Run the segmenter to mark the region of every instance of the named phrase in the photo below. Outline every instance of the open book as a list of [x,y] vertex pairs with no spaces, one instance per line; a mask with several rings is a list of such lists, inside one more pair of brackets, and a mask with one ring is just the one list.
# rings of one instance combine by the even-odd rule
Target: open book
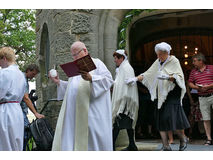
[[68,77],[72,77],[75,76],[80,75],[79,72],[80,71],[84,71],[89,72],[95,69],[96,69],[96,67],[92,59],[89,54],[85,56],[72,62],[67,63],[63,64],[60,65],[60,66],[66,74]]

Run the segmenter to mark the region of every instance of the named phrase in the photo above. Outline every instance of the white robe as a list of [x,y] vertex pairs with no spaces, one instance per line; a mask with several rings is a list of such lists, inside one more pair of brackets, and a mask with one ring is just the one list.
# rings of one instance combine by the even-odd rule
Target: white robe
[[[112,150],[112,115],[111,106],[110,87],[112,86],[113,82],[111,74],[106,67],[103,62],[98,59],[93,59],[97,69],[91,72],[92,74],[91,92],[90,97],[90,102],[88,114],[88,131],[89,135],[88,140],[88,151],[96,151],[100,150],[103,151]],[[70,82],[70,86],[67,95],[67,102],[64,120],[62,130],[61,145],[60,149],[65,151],[67,150],[71,151],[74,150],[75,138],[75,123],[76,103],[76,99],[78,88],[79,83],[82,78],[81,76],[74,76]],[[60,85],[58,86],[57,90],[58,100],[63,99],[68,83],[67,81],[60,81]],[[83,96],[82,99],[83,101]]]
[[[23,150],[24,125],[24,120],[22,111],[21,107],[19,103],[7,103],[3,104],[0,104],[0,151],[19,151]],[[0,102],[14,101],[18,101],[21,102],[25,92],[25,79],[23,73],[19,70],[17,65],[12,65],[8,67],[0,70]]]

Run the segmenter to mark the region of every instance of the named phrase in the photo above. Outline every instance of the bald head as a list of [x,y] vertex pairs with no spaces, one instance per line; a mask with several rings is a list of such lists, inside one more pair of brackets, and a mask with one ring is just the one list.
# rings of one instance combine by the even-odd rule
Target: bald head
[[79,41],[74,42],[71,46],[71,53],[74,53],[79,51],[84,48],[86,49],[86,47],[84,43]]
[[88,52],[86,47],[84,43],[79,41],[74,42],[71,46],[71,54],[74,59],[78,59],[88,54]]

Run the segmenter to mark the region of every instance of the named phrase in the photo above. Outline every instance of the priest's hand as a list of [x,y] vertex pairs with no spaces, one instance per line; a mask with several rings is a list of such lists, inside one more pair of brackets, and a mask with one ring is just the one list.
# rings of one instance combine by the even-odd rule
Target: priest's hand
[[48,76],[54,83],[59,84],[60,82],[60,80],[58,74],[57,72],[57,76],[53,77],[51,75],[49,71]]
[[133,78],[129,78],[125,80],[125,83],[132,86],[135,85],[138,79],[139,78],[135,77]]
[[90,81],[92,81],[92,77],[89,72],[83,71],[79,71],[80,74],[84,80],[92,82]]

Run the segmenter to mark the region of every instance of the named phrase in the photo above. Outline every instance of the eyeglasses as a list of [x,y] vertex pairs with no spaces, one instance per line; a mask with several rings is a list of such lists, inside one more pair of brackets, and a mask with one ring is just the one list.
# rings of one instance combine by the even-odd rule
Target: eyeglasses
[[79,53],[84,49],[83,47],[80,51],[74,54],[72,54],[72,57],[77,57],[75,56],[79,55]]

